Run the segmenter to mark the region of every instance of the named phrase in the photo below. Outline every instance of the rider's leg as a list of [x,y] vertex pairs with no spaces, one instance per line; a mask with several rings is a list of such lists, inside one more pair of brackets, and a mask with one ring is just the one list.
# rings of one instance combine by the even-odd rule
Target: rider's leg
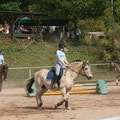
[[[63,68],[60,69],[59,77],[63,77],[62,76],[64,71],[63,72]],[[59,88],[60,86],[60,79],[62,78],[60,78],[57,80],[57,84]]]
[[55,67],[55,75],[52,81],[51,82],[51,88],[54,89],[55,87],[55,83],[57,83],[57,80],[60,72],[61,66],[58,64],[56,64]]

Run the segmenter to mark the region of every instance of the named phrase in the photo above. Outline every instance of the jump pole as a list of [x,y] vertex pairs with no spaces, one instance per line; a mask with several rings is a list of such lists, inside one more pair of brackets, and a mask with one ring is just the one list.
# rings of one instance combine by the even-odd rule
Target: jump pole
[[[84,91],[72,92],[71,90],[70,94],[96,94],[96,91]],[[47,92],[43,94],[45,95],[60,95],[61,94],[60,91],[58,92]]]
[[[75,84],[74,87],[78,87],[89,86],[96,86],[96,88],[92,88],[78,89],[74,89],[70,91],[70,94],[92,94],[90,93],[94,94],[92,93],[96,94],[94,93],[101,94],[107,94],[108,93],[107,90],[106,84],[104,80],[97,80],[99,81],[95,84]],[[45,93],[43,94],[45,95],[59,95],[60,93],[60,91],[49,91]],[[29,93],[28,96],[30,97],[34,97],[36,94],[35,82],[32,87],[33,91],[33,93]]]
[[96,84],[74,84],[74,87],[78,87],[89,86],[96,86],[98,84],[94,83]]
[[[69,92],[76,92],[83,91],[96,90],[96,88],[87,88],[85,89],[73,89]],[[55,92],[59,92],[59,90],[55,91],[48,90],[47,92],[50,92],[48,93],[53,92],[51,93]]]

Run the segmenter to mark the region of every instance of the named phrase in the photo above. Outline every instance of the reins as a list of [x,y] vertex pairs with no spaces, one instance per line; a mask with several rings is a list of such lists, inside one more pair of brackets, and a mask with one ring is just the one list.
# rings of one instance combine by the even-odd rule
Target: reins
[[[67,65],[67,70],[65,72],[64,76],[65,76],[68,69],[68,68],[79,75],[81,73],[79,72],[78,72],[68,66]],[[82,70],[83,68],[85,66],[82,66]]]
[[80,74],[80,72],[78,72],[68,66],[66,67],[68,68],[74,72],[78,74]]

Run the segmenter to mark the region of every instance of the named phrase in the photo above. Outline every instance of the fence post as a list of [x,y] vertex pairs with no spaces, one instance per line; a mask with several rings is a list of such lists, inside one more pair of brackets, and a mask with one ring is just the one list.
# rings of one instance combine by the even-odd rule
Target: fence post
[[29,78],[31,78],[32,77],[31,68],[29,68]]

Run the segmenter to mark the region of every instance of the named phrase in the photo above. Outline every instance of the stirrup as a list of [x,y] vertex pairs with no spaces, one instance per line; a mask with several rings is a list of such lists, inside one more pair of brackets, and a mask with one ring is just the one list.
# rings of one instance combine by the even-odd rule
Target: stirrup
[[52,89],[56,88],[55,84],[54,83],[51,87]]

